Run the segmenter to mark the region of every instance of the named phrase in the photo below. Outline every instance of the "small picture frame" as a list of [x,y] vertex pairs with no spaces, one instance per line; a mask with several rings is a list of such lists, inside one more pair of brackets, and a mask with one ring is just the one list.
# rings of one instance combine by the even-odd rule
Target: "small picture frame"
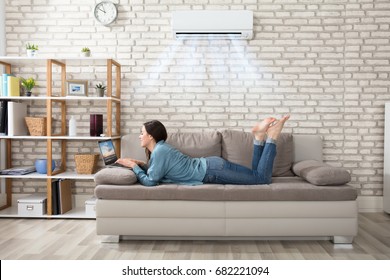
[[67,95],[70,96],[87,96],[88,94],[87,86],[88,88],[88,82],[84,80],[67,80]]

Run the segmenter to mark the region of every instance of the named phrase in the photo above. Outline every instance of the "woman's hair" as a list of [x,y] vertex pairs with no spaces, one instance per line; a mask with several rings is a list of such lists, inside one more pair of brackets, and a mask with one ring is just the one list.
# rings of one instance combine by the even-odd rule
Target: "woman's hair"
[[[162,140],[164,140],[164,142],[167,138],[167,132],[165,127],[160,121],[156,120],[152,120],[145,123],[144,124],[145,129],[147,133],[153,137],[156,142],[156,143]],[[148,149],[145,149],[146,157],[147,157],[147,161],[149,161],[151,153]]]

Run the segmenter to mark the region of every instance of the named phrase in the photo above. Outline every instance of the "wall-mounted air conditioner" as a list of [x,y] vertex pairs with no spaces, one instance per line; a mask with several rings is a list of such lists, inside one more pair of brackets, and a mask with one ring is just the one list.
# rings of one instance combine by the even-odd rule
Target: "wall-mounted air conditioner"
[[174,11],[172,14],[172,28],[175,39],[193,39],[197,38],[204,39],[251,39],[253,36],[253,12],[245,10],[231,10],[221,11],[199,10],[193,10],[189,11]]

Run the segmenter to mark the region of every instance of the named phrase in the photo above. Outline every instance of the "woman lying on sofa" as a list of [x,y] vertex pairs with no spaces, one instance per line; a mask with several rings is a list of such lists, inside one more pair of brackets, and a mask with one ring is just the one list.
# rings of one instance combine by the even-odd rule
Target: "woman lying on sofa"
[[254,137],[254,146],[252,162],[252,169],[230,162],[220,157],[192,158],[182,153],[165,142],[167,138],[167,132],[165,126],[160,122],[156,120],[146,122],[142,127],[140,136],[141,146],[147,150],[148,165],[141,161],[129,158],[121,158],[117,162],[121,164],[132,168],[137,177],[138,181],[143,185],[148,186],[155,186],[160,183],[176,183],[181,184],[196,185],[204,183],[217,184],[239,184],[243,185],[270,184],[272,175],[273,164],[276,154],[276,142],[281,132],[285,122],[289,119],[289,116],[285,116],[279,120],[270,117],[257,124],[252,130]]

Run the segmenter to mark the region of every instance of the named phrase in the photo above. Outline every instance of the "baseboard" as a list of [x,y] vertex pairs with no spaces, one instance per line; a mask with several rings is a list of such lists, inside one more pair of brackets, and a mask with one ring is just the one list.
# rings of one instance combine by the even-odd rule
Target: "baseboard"
[[359,196],[357,200],[358,202],[358,211],[361,212],[383,212],[383,196]]

